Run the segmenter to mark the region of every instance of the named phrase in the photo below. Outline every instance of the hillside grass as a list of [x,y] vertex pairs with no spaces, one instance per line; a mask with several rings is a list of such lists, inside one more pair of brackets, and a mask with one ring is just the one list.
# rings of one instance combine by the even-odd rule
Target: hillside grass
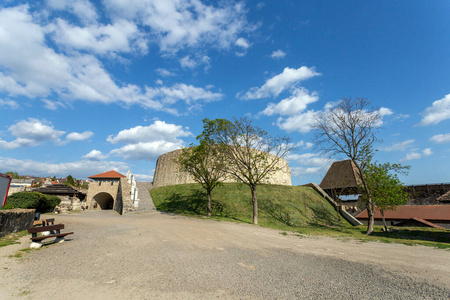
[[[283,186],[275,185],[260,185],[257,190],[259,213],[258,221],[260,225],[273,228],[286,229],[293,227],[313,226],[326,226],[337,227],[348,226],[346,221],[342,219],[330,204],[316,193],[312,188],[306,187]],[[196,216],[206,215],[206,191],[198,184],[186,184],[161,187],[150,191],[157,210],[178,214]],[[252,224],[252,206],[250,189],[245,185],[232,183],[225,183],[213,190],[212,195],[212,217],[221,220],[233,220]]]
[[[397,228],[392,232],[383,232],[381,226],[376,226],[373,235],[369,236],[365,235],[366,226],[352,226],[336,212],[332,205],[310,187],[298,186],[262,185],[257,188],[257,194],[259,209],[259,215],[258,222],[260,226],[281,230],[281,234],[310,235],[321,235],[335,237],[342,239],[356,239],[363,242],[374,241],[389,243],[400,243],[408,245],[419,245],[430,246],[445,249],[450,249],[450,231],[430,228]],[[150,190],[152,198],[157,210],[170,213],[201,218],[206,218],[206,191],[198,184],[184,184],[160,187]],[[245,185],[234,183],[225,183],[212,191],[212,215],[210,219],[252,223],[252,206],[250,189]]]

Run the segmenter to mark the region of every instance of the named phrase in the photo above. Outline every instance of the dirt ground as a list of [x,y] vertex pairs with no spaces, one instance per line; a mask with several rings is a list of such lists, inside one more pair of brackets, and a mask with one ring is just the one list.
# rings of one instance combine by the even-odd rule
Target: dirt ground
[[282,234],[278,231],[245,224],[188,218],[158,213],[129,214],[120,216],[111,211],[87,211],[77,215],[55,215],[56,223],[64,223],[67,231],[75,231],[64,243],[50,245],[24,254],[22,258],[12,258],[8,256],[29,246],[29,236],[22,238],[22,244],[0,248],[0,299],[42,299],[46,298],[61,299],[303,299],[333,298],[340,299],[448,299],[450,295],[450,251],[421,246],[378,243],[365,243],[321,237],[303,237]]

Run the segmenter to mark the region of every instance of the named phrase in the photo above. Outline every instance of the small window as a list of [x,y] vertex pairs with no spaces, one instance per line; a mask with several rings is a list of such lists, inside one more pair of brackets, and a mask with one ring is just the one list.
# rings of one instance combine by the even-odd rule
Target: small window
[[111,186],[113,186],[114,182],[115,181],[111,180]]

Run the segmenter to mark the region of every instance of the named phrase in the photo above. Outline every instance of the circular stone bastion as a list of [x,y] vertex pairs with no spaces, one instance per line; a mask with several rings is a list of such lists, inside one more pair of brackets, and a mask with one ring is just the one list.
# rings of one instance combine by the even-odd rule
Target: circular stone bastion
[[[191,183],[195,183],[194,178],[186,172],[181,171],[176,161],[182,152],[182,149],[178,149],[164,154],[158,157],[153,180],[153,187],[159,187],[164,186]],[[281,159],[278,163],[279,170],[273,173],[263,182],[267,184],[286,185],[291,185],[290,169],[285,159]],[[228,178],[223,181],[226,182],[236,182],[235,178]]]

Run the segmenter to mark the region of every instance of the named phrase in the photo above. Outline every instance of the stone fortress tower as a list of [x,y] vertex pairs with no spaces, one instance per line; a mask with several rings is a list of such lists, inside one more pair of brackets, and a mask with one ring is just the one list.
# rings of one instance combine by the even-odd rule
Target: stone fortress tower
[[[158,157],[153,180],[153,187],[159,187],[169,185],[183,184],[188,183],[193,183],[195,182],[192,176],[185,172],[180,171],[178,165],[175,160],[180,156],[182,149],[180,149],[166,153]],[[291,180],[289,167],[285,159],[280,159],[279,165],[282,170],[276,172],[267,180],[267,184],[287,185],[291,185]],[[232,178],[225,180],[225,182],[235,182]]]

